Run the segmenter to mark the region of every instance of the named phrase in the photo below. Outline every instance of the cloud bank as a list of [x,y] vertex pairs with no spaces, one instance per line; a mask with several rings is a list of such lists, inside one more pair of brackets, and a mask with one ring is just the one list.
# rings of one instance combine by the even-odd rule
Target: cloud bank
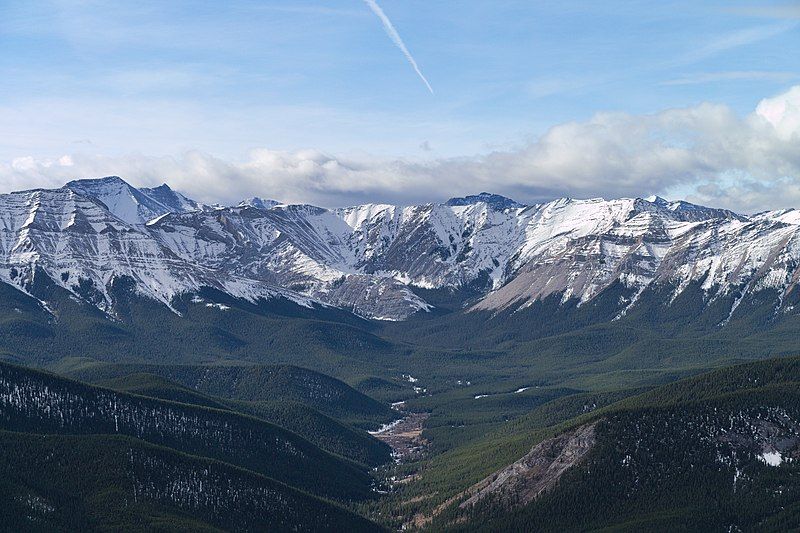
[[511,196],[520,201],[533,202],[560,197],[615,197],[659,194],[746,212],[800,206],[800,85],[760,102],[754,112],[741,117],[726,106],[708,103],[651,114],[599,113],[586,121],[556,125],[534,141],[514,149],[467,157],[416,161],[365,156],[342,157],[315,150],[284,152],[265,149],[253,150],[245,161],[227,161],[199,151],[190,151],[174,157],[129,156],[113,157],[77,153],[46,160],[23,156],[0,164],[0,187],[6,191],[38,187],[58,187],[71,178],[120,175],[136,185],[151,186],[165,182],[200,201],[234,203],[245,197],[257,195],[292,202],[331,206],[370,202],[420,203],[486,190]]

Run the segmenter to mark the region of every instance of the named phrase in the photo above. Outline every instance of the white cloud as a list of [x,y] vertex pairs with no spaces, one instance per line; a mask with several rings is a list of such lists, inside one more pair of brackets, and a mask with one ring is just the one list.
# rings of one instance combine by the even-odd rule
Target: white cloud
[[231,162],[200,151],[188,151],[177,157],[84,155],[77,153],[47,161],[23,156],[0,166],[0,183],[5,190],[60,185],[69,179],[117,174],[137,185],[153,186],[164,182],[202,201],[234,202],[255,195],[327,206],[376,201],[408,203],[429,201],[486,190],[506,194],[528,202],[561,196],[584,197],[644,196],[653,193],[677,194],[712,205],[733,208],[744,212],[800,205],[800,85],[776,96],[762,100],[754,112],[742,118],[725,105],[706,104],[645,115],[600,113],[586,121],[556,125],[535,141],[511,150],[497,151],[479,156],[419,161],[368,156],[338,157],[317,150],[283,151],[260,149],[251,151],[245,161]]
[[775,97],[762,100],[759,104],[756,110],[756,114],[765,119],[773,126],[780,137],[784,139],[789,139],[793,136],[797,136],[800,131],[800,86],[795,86],[788,91]]

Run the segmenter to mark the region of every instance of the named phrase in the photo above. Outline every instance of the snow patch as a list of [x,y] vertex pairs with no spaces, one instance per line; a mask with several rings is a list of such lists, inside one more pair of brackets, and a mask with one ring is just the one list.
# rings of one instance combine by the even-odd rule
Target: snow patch
[[400,424],[404,419],[402,418],[389,423],[383,425],[377,430],[367,432],[371,435],[379,435],[388,431]]
[[770,466],[777,467],[783,462],[783,458],[780,452],[774,451],[764,451],[759,457],[761,461]]

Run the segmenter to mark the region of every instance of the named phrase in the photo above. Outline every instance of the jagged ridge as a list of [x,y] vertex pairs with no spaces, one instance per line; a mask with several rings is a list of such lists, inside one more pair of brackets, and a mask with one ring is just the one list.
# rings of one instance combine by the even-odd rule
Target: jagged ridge
[[584,304],[618,281],[630,290],[630,296],[619,301],[618,317],[624,315],[646,288],[656,285],[669,286],[672,300],[692,283],[700,283],[709,300],[735,293],[730,315],[746,295],[767,288],[777,290],[776,312],[793,309],[784,300],[797,283],[800,254],[797,237],[800,219],[794,211],[767,212],[751,216],[661,198],[605,200],[558,199],[547,203],[527,206],[501,196],[483,193],[438,204],[407,206],[372,204],[335,209],[282,204],[253,197],[234,207],[209,207],[186,198],[165,185],[151,189],[136,189],[117,177],[69,182],[63,189],[27,191],[0,196],[0,279],[26,291],[38,268],[64,288],[111,313],[114,305],[107,288],[118,278],[132,278],[139,293],[170,305],[175,297],[208,286],[251,302],[280,296],[308,306],[317,302],[344,308],[369,318],[400,320],[432,307],[419,295],[419,289],[453,290],[470,285],[480,297],[470,305],[477,311],[516,308],[557,293],[564,302],[573,298]]

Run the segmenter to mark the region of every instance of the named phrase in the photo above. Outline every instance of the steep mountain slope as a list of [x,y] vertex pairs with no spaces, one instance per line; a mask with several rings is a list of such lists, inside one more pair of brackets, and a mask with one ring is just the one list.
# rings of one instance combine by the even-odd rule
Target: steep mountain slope
[[170,189],[166,183],[156,188],[134,188],[119,177],[113,176],[97,179],[87,179],[71,181],[64,187],[84,196],[97,200],[119,219],[130,224],[143,224],[169,212],[177,212],[194,211],[206,207]]
[[350,427],[326,415],[304,403],[283,399],[279,395],[275,395],[273,400],[255,402],[218,398],[197,392],[154,374],[135,372],[109,379],[104,379],[93,382],[98,386],[149,397],[219,409],[235,411],[251,415],[294,432],[326,451],[366,465],[375,467],[390,461],[390,450],[388,446],[364,432]]
[[[496,531],[618,530],[775,530],[796,527],[800,520],[800,508],[796,504],[800,488],[796,458],[800,456],[800,358],[787,358],[731,367],[656,388],[603,407],[595,394],[558,399],[464,447],[457,453],[442,456],[421,472],[418,490],[432,491],[432,481],[451,472],[458,472],[462,490],[438,507],[428,506],[421,516],[433,517],[432,529]],[[519,455],[507,466],[486,473],[486,465],[515,449]],[[471,477],[477,483],[464,488],[464,481]],[[489,476],[476,479],[481,469]],[[528,444],[520,453],[520,443]]]
[[109,434],[126,435],[155,444],[227,462],[273,478],[311,493],[337,499],[362,499],[370,496],[371,479],[363,467],[327,453],[295,434],[261,420],[231,412],[131,395],[90,386],[48,374],[0,363],[0,430],[53,434]]
[[[176,296],[209,287],[252,301],[277,297],[289,298],[304,305],[309,305],[309,300],[271,285],[222,275],[208,268],[182,259],[155,239],[145,227],[125,220],[135,218],[129,208],[161,209],[141,193],[126,192],[129,202],[114,213],[100,200],[66,187],[58,190],[34,190],[0,196],[0,280],[32,295],[36,274],[48,277],[55,284],[104,311],[114,312],[114,303],[111,293],[114,284],[129,280],[137,293],[170,306]],[[121,181],[126,191],[137,191]],[[109,198],[101,193],[100,197],[110,202]]]
[[191,390],[221,398],[246,402],[267,402],[282,401],[302,403],[340,420],[370,428],[391,421],[396,416],[390,408],[357,391],[341,381],[315,371],[289,365],[173,365],[115,364],[86,362],[72,367],[64,366],[54,368],[70,377],[91,383],[108,383],[112,379],[143,373],[160,376],[184,386]]
[[350,231],[348,226],[332,212],[320,208],[302,206],[279,206],[266,210],[247,206],[218,211],[168,215],[151,224],[148,229],[163,245],[187,261],[193,261],[222,271],[231,276],[273,284],[305,294],[315,299],[348,309],[369,317],[402,318],[426,306],[411,290],[392,278],[366,275],[352,268],[353,258],[345,243]]
[[726,297],[727,312],[714,327],[725,326],[743,302],[770,291],[776,314],[793,313],[800,254],[798,239],[799,218],[791,210],[744,216],[727,211],[660,199],[579,200],[561,199],[529,207],[500,196],[483,193],[438,204],[403,206],[371,204],[335,209],[251,199],[235,207],[207,208],[167,188],[136,189],[119,178],[71,181],[64,189],[31,191],[0,196],[4,212],[0,278],[26,291],[37,268],[45,272],[54,282],[107,311],[115,311],[108,289],[115,280],[131,278],[138,293],[170,305],[175,298],[209,287],[253,302],[280,296],[307,306],[316,300],[371,318],[402,320],[434,308],[427,300],[442,302],[432,291],[450,293],[453,303],[444,307],[494,312],[529,306],[550,296],[582,306],[614,287],[620,287],[612,318],[620,318],[634,309],[645,291],[659,291],[669,304],[695,284],[702,290],[703,309]]
[[141,531],[380,531],[379,527],[354,513],[265,477],[227,464],[152,445],[131,437],[104,435],[38,435],[0,431],[0,523],[6,531],[86,531],[90,530]]
[[[140,188],[139,190],[151,199],[156,201],[167,208],[168,212],[183,212],[214,209],[214,207],[199,203],[173,190],[167,184],[163,184],[153,188]],[[150,217],[146,222],[153,220]]]
[[[194,258],[201,253],[204,261],[225,262],[247,270],[238,274],[276,280],[336,305],[353,305],[355,310],[369,316],[404,318],[396,306],[388,307],[386,297],[405,285],[426,289],[457,288],[478,283],[484,291],[495,289],[473,308],[495,310],[529,303],[557,293],[563,303],[572,298],[583,304],[618,282],[628,291],[617,305],[617,315],[623,315],[647,286],[670,285],[672,300],[692,283],[700,281],[709,301],[721,295],[772,288],[788,293],[793,287],[796,226],[762,215],[751,220],[727,211],[662,200],[562,200],[528,207],[487,195],[466,199],[456,199],[444,205],[409,206],[367,205],[329,211],[305,206],[277,207],[254,216],[236,212],[226,222],[232,227],[214,226],[207,215],[171,215],[159,222],[169,234],[161,237],[173,240],[168,246]],[[366,282],[384,287],[378,295],[369,294],[371,309],[351,295],[343,301],[339,297],[356,285],[360,295]],[[227,245],[216,240],[210,257],[207,244],[199,251],[199,226],[208,233],[226,237]],[[245,235],[248,246],[257,243],[257,253],[234,245],[235,235]],[[425,308],[423,303],[403,297],[409,312]]]

